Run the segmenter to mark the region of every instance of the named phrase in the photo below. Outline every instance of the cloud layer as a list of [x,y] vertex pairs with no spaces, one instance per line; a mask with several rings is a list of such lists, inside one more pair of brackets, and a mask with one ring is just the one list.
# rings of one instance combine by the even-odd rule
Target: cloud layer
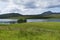
[[[27,14],[27,15],[30,14],[39,14],[43,12],[51,10],[51,11],[57,11],[58,10],[59,13],[60,9],[60,0],[0,0],[0,12],[1,14],[5,13],[9,13],[16,12],[14,13],[18,12],[16,13]],[[55,10],[55,9],[56,9],[56,10]]]

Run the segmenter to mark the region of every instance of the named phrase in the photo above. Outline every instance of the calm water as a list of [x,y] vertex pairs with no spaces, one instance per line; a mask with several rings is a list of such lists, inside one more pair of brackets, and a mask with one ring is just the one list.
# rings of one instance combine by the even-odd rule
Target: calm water
[[27,22],[60,22],[60,19],[27,19]]
[[[27,19],[27,22],[60,22],[60,19]],[[19,19],[0,19],[0,24],[6,24],[17,23],[17,20]]]
[[17,19],[0,19],[0,24],[8,24],[13,23],[17,23]]

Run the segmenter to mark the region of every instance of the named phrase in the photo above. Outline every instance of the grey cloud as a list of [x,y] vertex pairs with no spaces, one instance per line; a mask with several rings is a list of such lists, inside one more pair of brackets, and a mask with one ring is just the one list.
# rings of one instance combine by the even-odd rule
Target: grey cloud
[[[14,2],[16,5],[23,5],[26,9],[28,8],[29,9],[30,8],[30,9],[34,9],[38,7],[35,5],[35,1],[30,1],[30,0],[26,2],[25,0],[18,0],[18,1],[16,0]],[[18,2],[19,1],[19,2]]]
[[37,7],[34,2],[29,2],[23,5],[25,5],[25,8],[29,8],[33,9],[37,8]]
[[60,5],[55,5],[51,6],[46,7],[48,8],[51,8],[60,7]]
[[7,2],[9,1],[7,0],[0,0],[0,1]]
[[[15,12],[16,11],[16,12],[20,12],[21,13],[21,10],[24,10],[24,11],[22,11],[23,12],[27,14],[27,13],[31,13],[31,14],[34,12],[34,13],[39,13],[45,10],[42,10],[42,9],[46,9],[46,8],[54,8],[54,7],[60,7],[60,0],[0,0],[1,2],[3,2],[4,4],[3,5],[0,5],[1,7],[0,8],[5,8],[5,9],[4,9],[5,11],[2,11],[2,13],[5,13],[5,12]],[[14,8],[15,6],[19,6],[20,7]],[[8,2],[8,3],[5,5],[5,3],[4,2]],[[26,11],[26,10],[24,10],[24,8],[29,10]],[[7,5],[7,10],[5,6]],[[11,5],[9,5],[9,3],[11,3]],[[13,10],[12,8],[14,8]],[[30,9],[32,9],[31,11]],[[11,7],[8,7],[11,6]],[[9,10],[9,11],[6,11]],[[11,7],[13,7],[11,8]],[[39,10],[39,9],[41,9]],[[32,11],[32,10],[34,10]],[[37,11],[35,12],[35,11]],[[38,11],[40,11],[38,12]],[[28,12],[26,13],[26,12]],[[8,2],[9,1],[9,2]],[[13,4],[12,3],[13,3]],[[8,4],[8,5],[7,4]],[[17,9],[18,8],[18,9]],[[21,9],[20,9],[21,8]],[[2,10],[2,9],[1,9]],[[11,11],[12,10],[12,11]]]
[[[35,8],[53,8],[53,7],[60,7],[60,0],[40,0],[38,1],[38,0],[35,1],[31,1],[24,4],[25,8],[28,8],[28,9],[31,8],[31,9],[35,9]],[[37,2],[39,6],[35,5]],[[39,2],[39,3],[38,2]]]
[[12,9],[8,12],[16,13],[14,12],[19,13],[20,11],[22,11],[16,8],[14,9]]

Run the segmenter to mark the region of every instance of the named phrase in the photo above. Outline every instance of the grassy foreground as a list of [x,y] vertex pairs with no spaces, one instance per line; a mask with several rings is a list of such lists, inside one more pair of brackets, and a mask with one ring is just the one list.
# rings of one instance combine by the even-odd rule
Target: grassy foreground
[[0,24],[0,40],[60,40],[60,22],[36,22],[32,23],[25,23],[17,24],[3,25]]

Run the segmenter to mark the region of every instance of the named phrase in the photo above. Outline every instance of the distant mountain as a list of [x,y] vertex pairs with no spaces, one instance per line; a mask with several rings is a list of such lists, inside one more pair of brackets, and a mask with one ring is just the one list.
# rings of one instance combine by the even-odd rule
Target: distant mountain
[[43,13],[42,14],[36,15],[24,15],[17,13],[8,13],[0,15],[0,19],[5,18],[34,18],[34,19],[38,18],[42,19],[40,18],[44,19],[51,18],[60,18],[60,13],[56,13],[49,11]]
[[49,11],[45,12],[39,15],[42,17],[54,18],[60,18],[60,13],[53,12]]
[[39,15],[44,16],[56,15],[60,14],[60,13],[55,13],[50,11],[46,11],[48,12],[45,12]]
[[4,14],[0,15],[0,18],[7,18],[14,17],[23,16],[21,14],[17,13],[6,13],[8,14]]
[[52,14],[52,12],[50,11],[46,11],[48,12],[45,12],[39,15],[43,16],[47,16]]

